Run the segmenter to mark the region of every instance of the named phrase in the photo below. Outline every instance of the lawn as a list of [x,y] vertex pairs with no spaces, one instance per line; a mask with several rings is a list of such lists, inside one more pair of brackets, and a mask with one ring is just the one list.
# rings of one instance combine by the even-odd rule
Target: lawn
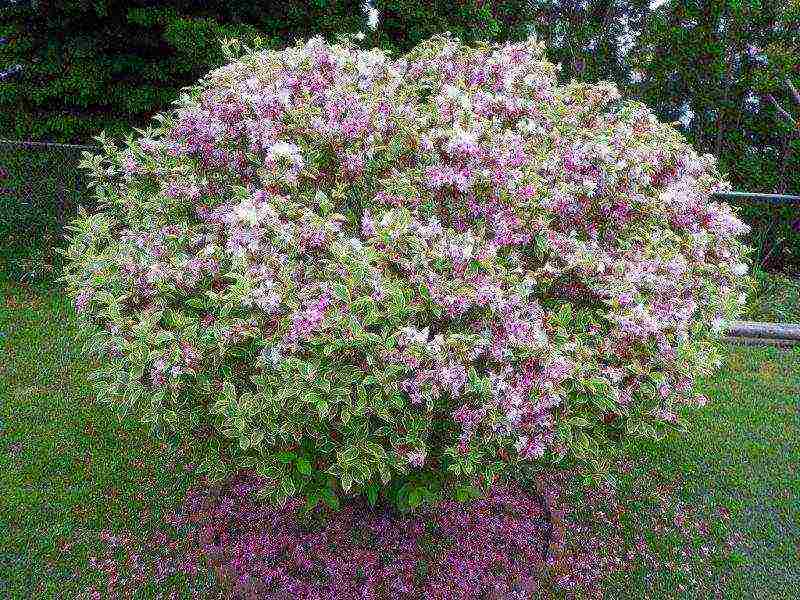
[[749,296],[742,319],[767,322],[783,322],[800,323],[800,277],[791,277],[777,273],[767,273],[757,268],[753,273],[756,281],[756,287]]
[[[60,292],[45,285],[25,287],[0,280],[0,338],[4,359],[0,364],[0,560],[0,598],[78,598],[91,584],[101,584],[96,570],[87,569],[87,559],[99,543],[101,530],[143,531],[157,527],[163,515],[179,503],[192,477],[182,456],[151,440],[145,430],[130,420],[119,421],[109,409],[94,402],[85,378],[91,367],[82,362],[74,337],[74,312]],[[605,585],[607,598],[724,598],[793,599],[800,596],[800,416],[800,350],[730,348],[723,370],[702,385],[711,402],[695,414],[687,436],[672,435],[661,443],[636,443],[629,446],[630,470],[620,478],[620,497],[630,513],[623,530],[632,537],[643,531],[656,548],[663,568],[638,568],[632,577],[610,577]],[[688,581],[674,565],[680,544],[669,536],[648,530],[648,506],[657,503],[659,493],[669,495],[680,507],[724,515],[710,537],[719,542],[740,536],[725,560],[710,563],[699,581]],[[157,597],[155,585],[140,597]]]

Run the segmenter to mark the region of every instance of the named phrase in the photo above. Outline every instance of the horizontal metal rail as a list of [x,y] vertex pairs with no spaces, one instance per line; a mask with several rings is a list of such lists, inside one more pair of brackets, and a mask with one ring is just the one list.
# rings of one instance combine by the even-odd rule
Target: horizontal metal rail
[[728,326],[726,331],[727,335],[742,337],[765,338],[800,341],[800,324],[786,323],[775,323],[742,321],[732,321]]
[[769,338],[748,337],[740,336],[725,336],[721,339],[725,342],[736,345],[753,346],[772,346],[782,348],[787,348],[800,347],[800,341],[794,340],[777,339]]
[[750,346],[773,346],[785,348],[794,347],[800,347],[800,324],[788,323],[774,323],[743,321],[733,321],[727,327],[722,340],[729,343]]
[[62,143],[12,140],[0,139],[0,144],[19,146],[42,147],[67,148],[79,148],[89,150],[102,150],[102,147],[94,145],[66,144]]
[[749,201],[780,205],[800,205],[800,196],[780,194],[754,193],[747,192],[721,192],[712,195],[716,200],[727,201]]

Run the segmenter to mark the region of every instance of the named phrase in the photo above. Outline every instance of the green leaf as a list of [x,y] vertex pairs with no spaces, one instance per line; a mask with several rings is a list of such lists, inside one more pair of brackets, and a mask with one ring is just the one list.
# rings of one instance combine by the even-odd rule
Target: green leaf
[[223,384],[223,394],[228,402],[234,402],[236,399],[236,390],[233,384],[229,381],[225,381]]
[[379,490],[379,486],[375,481],[366,486],[365,490],[367,497],[369,503],[371,507],[375,506],[377,499]]
[[415,508],[419,506],[423,500],[423,492],[424,488],[416,487],[409,492],[407,501],[411,508]]
[[431,295],[429,290],[427,286],[424,284],[420,284],[419,287],[419,292],[422,298],[428,301],[431,299]]
[[581,427],[581,428],[589,426],[589,421],[583,417],[576,416],[570,419],[570,423],[577,427]]
[[316,493],[311,493],[306,496],[306,500],[305,509],[308,511],[312,510],[318,505],[320,501],[320,496]]
[[312,465],[307,459],[303,458],[299,458],[296,463],[297,470],[302,474],[307,476],[311,475],[312,471]]
[[199,298],[190,298],[183,303],[191,308],[200,309],[205,309],[206,303],[203,299]]
[[155,338],[155,343],[158,345],[162,344],[168,341],[174,340],[175,336],[172,332],[168,331],[160,331]]
[[481,493],[480,489],[474,486],[468,485],[463,485],[456,488],[454,495],[456,499],[460,502],[466,502],[472,499],[480,497]]
[[373,456],[377,458],[381,459],[385,458],[386,454],[384,448],[375,442],[368,441],[364,443],[365,449]]
[[297,459],[297,455],[293,452],[287,452],[286,451],[275,454],[275,459],[279,462],[283,464],[289,464]]
[[331,508],[335,510],[338,510],[340,506],[339,500],[332,490],[328,488],[324,488],[321,492],[322,496],[322,500]]
[[382,483],[385,485],[387,485],[391,479],[391,472],[382,465],[379,465],[378,467]]
[[295,493],[296,489],[293,481],[291,477],[287,477],[282,480],[281,485],[281,489],[283,493],[286,497],[290,497]]
[[557,319],[558,323],[565,327],[569,324],[572,318],[572,307],[570,303],[564,303],[561,307],[557,315]]
[[332,287],[335,295],[344,302],[349,304],[351,300],[350,290],[344,285],[340,283],[334,283]]
[[324,418],[330,413],[330,408],[328,402],[324,400],[320,400],[317,404],[317,408],[320,418]]
[[351,446],[337,452],[337,458],[340,465],[345,468],[359,460],[360,456],[359,448]]

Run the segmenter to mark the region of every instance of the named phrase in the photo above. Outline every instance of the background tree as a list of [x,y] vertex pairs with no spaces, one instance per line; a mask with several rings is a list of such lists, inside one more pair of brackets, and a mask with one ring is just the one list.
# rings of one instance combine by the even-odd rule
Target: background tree
[[360,0],[283,0],[279,2],[206,1],[184,0],[165,1],[71,0],[32,0],[26,4],[5,4],[0,10],[0,34],[7,42],[0,46],[0,68],[20,66],[0,81],[0,130],[5,138],[81,143],[87,143],[104,128],[111,138],[121,138],[134,127],[144,127],[152,115],[169,107],[181,89],[220,64],[224,61],[217,37],[237,37],[246,44],[259,35],[273,48],[317,33],[329,38],[337,34],[363,30],[367,24]]
[[[789,107],[792,93],[786,82],[799,77],[797,43],[800,24],[797,1],[789,3],[779,0],[673,0],[652,13],[631,54],[630,63],[640,71],[641,77],[627,85],[627,95],[640,99],[653,108],[662,119],[682,122],[682,128],[689,141],[700,151],[714,154],[736,189],[745,191],[800,194],[800,155],[796,130],[778,110],[777,105]],[[744,216],[756,231],[752,241],[759,250],[757,259],[770,269],[797,270],[800,265],[800,227],[796,207],[778,207],[743,203]]]
[[449,31],[465,41],[484,40],[519,40],[527,37],[531,13],[529,0],[500,0],[496,1],[474,0],[372,0],[371,5],[378,11],[379,19],[376,29],[370,35],[369,42],[393,53],[405,52],[433,34]]
[[591,82],[602,80],[614,81],[622,87],[629,82],[634,65],[629,64],[628,58],[638,36],[645,26],[650,15],[649,0],[534,0],[528,3],[530,27],[539,39],[545,42],[549,59],[562,65],[561,77],[565,81],[572,79]]

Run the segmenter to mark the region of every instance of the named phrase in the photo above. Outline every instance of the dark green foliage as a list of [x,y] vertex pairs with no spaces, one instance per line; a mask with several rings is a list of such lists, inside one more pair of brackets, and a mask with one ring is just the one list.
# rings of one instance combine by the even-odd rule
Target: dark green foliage
[[295,39],[320,34],[327,36],[362,30],[366,23],[360,0],[284,0],[266,3],[231,1],[200,2],[181,0],[168,2],[99,0],[94,2],[42,0],[23,7],[0,9],[0,35],[8,40],[0,48],[0,63],[3,69],[15,64],[23,65],[21,71],[0,82],[0,130],[5,138],[87,143],[104,128],[109,137],[121,140],[132,127],[144,127],[155,113],[168,109],[182,87],[191,85],[208,71],[225,63],[218,37],[235,37],[248,44],[259,34],[269,47],[285,45]]
[[748,320],[770,322],[800,323],[800,279],[790,277],[780,274],[766,272],[760,269],[755,269],[753,275],[755,282],[755,286],[749,297],[742,318]]
[[635,46],[637,34],[645,27],[651,14],[649,8],[650,0],[533,0],[529,3],[530,21],[537,37],[545,43],[549,59],[562,65],[561,79],[566,82],[573,78],[583,81],[611,80],[623,88],[628,84],[633,66],[630,60],[630,52]]
[[379,22],[376,30],[368,41],[392,52],[406,52],[433,34],[448,31],[465,41],[488,40],[497,41],[525,39],[528,35],[530,21],[529,0],[490,1],[486,0],[374,0],[373,5],[379,12]]

